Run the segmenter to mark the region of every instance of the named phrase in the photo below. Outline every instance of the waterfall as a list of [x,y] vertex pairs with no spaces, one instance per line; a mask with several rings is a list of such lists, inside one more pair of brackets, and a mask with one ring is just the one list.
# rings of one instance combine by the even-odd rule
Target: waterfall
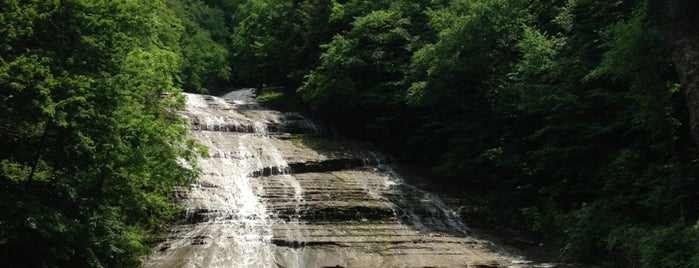
[[374,152],[370,145],[348,140],[340,140],[322,136],[329,131],[298,113],[285,113],[267,109],[254,102],[254,90],[246,89],[232,92],[221,97],[192,94],[186,94],[187,106],[181,114],[190,120],[191,137],[208,148],[208,155],[198,159],[203,175],[193,181],[186,193],[178,192],[186,208],[184,221],[172,226],[163,241],[144,262],[143,267],[286,267],[290,268],[323,267],[468,267],[481,265],[491,267],[532,267],[532,264],[511,255],[489,242],[471,236],[457,214],[446,206],[438,196],[407,184],[381,154]]
[[163,254],[157,255],[147,261],[145,266],[178,267],[274,267],[274,256],[271,244],[272,232],[272,221],[271,216],[256,190],[261,188],[259,182],[250,175],[268,165],[282,167],[286,165],[279,153],[269,149],[266,134],[261,122],[251,122],[242,115],[235,112],[235,105],[216,97],[187,94],[187,112],[192,122],[200,127],[192,131],[192,137],[208,147],[209,155],[198,159],[204,174],[192,183],[188,196],[185,200],[187,223],[175,226],[170,238],[161,248]]

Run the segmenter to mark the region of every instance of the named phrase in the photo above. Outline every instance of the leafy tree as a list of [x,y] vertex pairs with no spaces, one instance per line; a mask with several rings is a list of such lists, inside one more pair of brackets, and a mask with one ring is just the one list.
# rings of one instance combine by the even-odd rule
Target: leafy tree
[[[259,86],[265,83],[271,84],[287,80],[287,76],[290,72],[290,68],[298,58],[299,40],[298,19],[294,11],[295,1],[250,0],[240,5],[233,16],[236,25],[233,29],[231,48],[233,52],[231,59],[233,66],[241,66],[241,68],[232,68],[237,79],[246,84]],[[244,68],[237,63],[244,63]]]
[[[336,118],[348,119],[352,122],[363,123],[369,122],[370,118],[356,118],[360,116],[380,115],[384,115],[402,99],[402,93],[400,85],[407,61],[410,55],[408,46],[412,38],[405,28],[409,23],[409,18],[403,18],[398,11],[373,11],[366,16],[357,18],[352,25],[352,29],[345,34],[335,36],[332,42],[323,46],[327,51],[321,56],[321,64],[307,76],[304,86],[299,89],[301,96],[315,108],[331,113]],[[356,110],[356,112],[349,115],[345,111]]]
[[[520,164],[524,177],[512,179],[514,185],[536,189],[538,198],[547,202],[530,202],[533,206],[524,210],[539,230],[549,233],[560,241],[566,258],[588,260],[604,255],[608,264],[619,265],[640,262],[637,258],[641,252],[663,252],[655,247],[668,242],[644,228],[639,229],[636,235],[655,242],[640,246],[622,229],[651,223],[664,229],[686,216],[681,213],[686,196],[680,188],[693,186],[691,161],[680,144],[686,144],[688,138],[678,130],[682,119],[677,100],[678,88],[653,28],[647,17],[647,5],[643,2],[611,5],[589,1],[569,2],[559,17],[575,19],[554,21],[563,32],[549,35],[536,28],[526,28],[524,37],[518,46],[523,56],[513,72],[513,90],[517,92],[518,106],[521,110],[519,117],[537,123],[514,137],[516,148],[524,149],[514,158],[524,161]],[[652,262],[640,261],[642,265],[650,267]],[[663,258],[647,255],[649,259]]]
[[414,53],[412,63],[414,81],[406,94],[406,103],[423,108],[420,126],[412,138],[412,144],[418,148],[431,148],[430,153],[422,154],[425,160],[437,164],[434,170],[440,174],[455,177],[459,174],[471,173],[473,180],[486,180],[492,171],[488,167],[491,158],[500,152],[502,123],[496,112],[494,105],[500,91],[499,87],[516,57],[514,49],[520,34],[520,25],[527,22],[528,18],[523,5],[509,1],[453,1],[443,8],[430,12],[430,25],[436,33],[437,38],[435,42],[427,44]]
[[206,92],[208,87],[223,83],[230,78],[231,70],[228,61],[229,54],[227,49],[229,30],[225,23],[223,10],[210,6],[198,1],[170,1],[169,5],[181,20],[184,27],[184,33],[179,41],[182,52],[182,80],[184,91]]
[[178,37],[180,28],[163,22],[177,22],[162,1],[124,2],[67,0],[63,1],[4,1],[0,15],[2,22],[10,26],[0,43],[3,52],[0,61],[0,96],[3,100],[0,134],[0,147],[12,149],[0,151],[0,234],[0,265],[4,267],[52,267],[65,266],[96,267],[131,266],[138,263],[141,255],[149,251],[148,242],[152,233],[161,228],[177,211],[168,198],[172,186],[182,184],[195,172],[180,166],[181,159],[192,161],[193,143],[185,139],[185,127],[174,111],[184,103],[174,80],[179,68]]

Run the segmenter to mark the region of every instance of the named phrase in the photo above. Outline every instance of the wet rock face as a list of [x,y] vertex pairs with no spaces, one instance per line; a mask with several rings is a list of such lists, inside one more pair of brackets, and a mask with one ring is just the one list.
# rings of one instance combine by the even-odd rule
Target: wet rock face
[[172,195],[185,204],[184,221],[171,227],[164,240],[144,262],[144,267],[517,267],[528,267],[519,260],[504,253],[489,242],[476,239],[439,198],[407,184],[385,163],[385,159],[372,151],[369,146],[357,142],[324,138],[322,128],[298,114],[287,114],[265,109],[252,101],[252,90],[231,92],[223,98],[187,93],[187,108],[181,113],[189,119],[192,137],[209,147],[209,156],[199,159],[203,174],[186,189],[178,189]]

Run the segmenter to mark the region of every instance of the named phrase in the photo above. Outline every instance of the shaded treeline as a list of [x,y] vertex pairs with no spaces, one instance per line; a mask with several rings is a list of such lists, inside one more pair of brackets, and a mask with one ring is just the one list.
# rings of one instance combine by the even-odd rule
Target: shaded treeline
[[229,47],[233,83],[257,86],[264,84],[286,86],[284,98],[275,103],[308,107],[349,135],[375,141],[405,161],[430,167],[436,181],[456,191],[479,195],[482,216],[491,218],[496,223],[534,230],[545,236],[546,242],[559,246],[562,259],[597,263],[610,266],[678,267],[699,265],[697,238],[697,150],[690,138],[687,104],[676,68],[692,69],[669,57],[667,31],[678,25],[672,23],[687,12],[687,1],[666,1],[662,27],[656,27],[651,6],[646,0],[624,1],[564,0],[530,1],[482,0],[430,1],[368,1],[310,0],[294,1],[242,0],[226,22],[232,30]]
[[190,42],[199,42],[196,35],[187,36],[177,12],[163,1],[28,1],[2,0],[0,4],[0,131],[0,267],[126,267],[138,264],[143,254],[149,252],[155,233],[180,212],[170,199],[172,186],[182,185],[197,172],[186,163],[193,163],[196,144],[186,139],[185,123],[176,113],[184,101],[179,85],[183,76],[190,85],[198,83],[196,70],[190,70],[184,59],[196,62],[196,58],[183,56],[182,48]]

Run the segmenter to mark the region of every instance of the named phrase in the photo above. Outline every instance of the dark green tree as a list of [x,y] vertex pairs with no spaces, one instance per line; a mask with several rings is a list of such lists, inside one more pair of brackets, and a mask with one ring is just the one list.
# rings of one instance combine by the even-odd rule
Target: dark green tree
[[264,84],[285,84],[288,80],[288,76],[299,56],[300,38],[299,21],[295,11],[295,1],[287,0],[280,1],[264,0],[250,0],[240,5],[233,16],[236,23],[231,37],[232,51],[231,63],[235,77],[241,83],[258,87]]
[[0,186],[0,267],[123,267],[137,264],[142,254],[149,252],[148,240],[178,211],[168,198],[173,185],[182,185],[195,172],[180,165],[181,160],[193,160],[193,143],[185,138],[186,131],[175,111],[184,103],[173,79],[179,70],[178,41],[180,27],[168,23],[178,22],[163,1],[133,2],[67,0],[63,1],[2,1],[0,19],[3,23],[0,60],[0,114]]
[[169,1],[168,7],[172,8],[184,27],[184,32],[179,40],[182,54],[181,75],[181,82],[185,91],[200,92],[207,92],[210,87],[218,87],[225,85],[231,74],[231,68],[228,61],[229,53],[227,49],[229,30],[224,20],[225,15],[222,10],[199,1],[178,1]]

